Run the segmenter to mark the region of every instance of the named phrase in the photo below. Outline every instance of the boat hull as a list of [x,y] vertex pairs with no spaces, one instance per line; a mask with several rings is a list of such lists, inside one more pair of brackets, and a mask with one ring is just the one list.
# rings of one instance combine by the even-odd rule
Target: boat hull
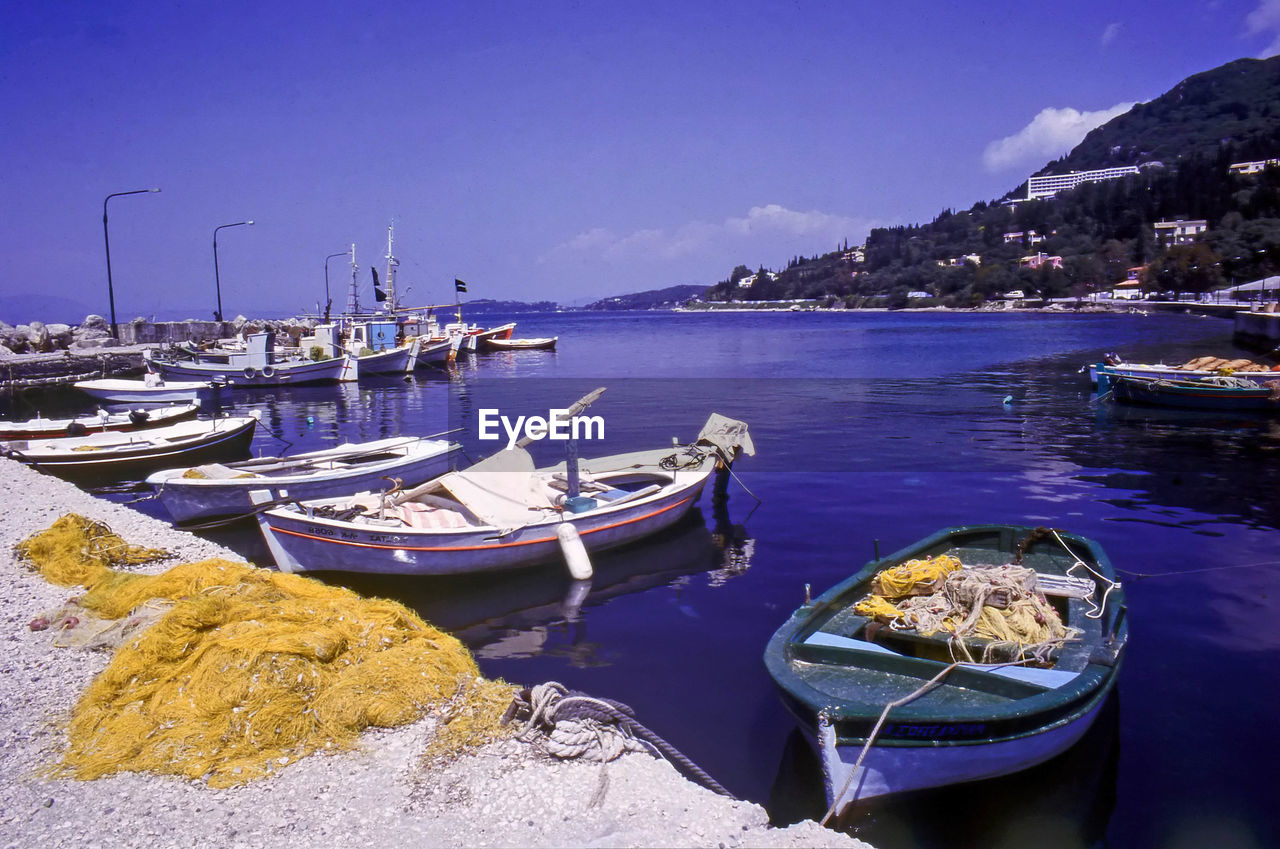
[[[417,575],[442,575],[500,571],[530,566],[560,558],[561,550],[557,535],[560,520],[535,524],[498,537],[496,528],[487,527],[428,531],[406,528],[391,529],[327,520],[291,511],[269,510],[260,516],[268,542],[282,571],[335,571]],[[705,471],[690,474],[688,482],[657,497],[576,515],[566,514],[563,521],[572,523],[589,551],[623,545],[676,524],[693,508],[711,471],[709,462]]]
[[416,363],[416,359],[413,345],[404,345],[397,348],[362,356],[356,357],[359,376],[394,374],[403,374],[411,370]]
[[107,451],[87,451],[80,453],[49,451],[39,443],[15,448],[10,455],[36,468],[67,479],[84,482],[138,480],[157,470],[198,463],[247,457],[257,420],[249,417],[244,421],[222,430],[215,430],[197,437],[169,442],[145,441],[140,438],[136,448]]
[[1107,375],[1100,376],[1099,392],[1110,391],[1117,402],[1136,405],[1219,411],[1280,412],[1280,393],[1274,393],[1268,388],[1260,386],[1253,388],[1227,387],[1189,381],[1172,381]]
[[899,793],[988,779],[1019,772],[1049,760],[1075,745],[1095,722],[1109,693],[1108,688],[1099,692],[1084,711],[1048,728],[1022,736],[965,745],[957,744],[886,746],[872,746],[860,766],[855,766],[862,751],[862,745],[838,745],[832,750],[829,740],[824,746],[821,729],[815,733],[813,725],[801,725],[803,734],[823,762],[823,781],[827,804],[841,809],[852,802]]
[[119,413],[111,414],[105,419],[98,416],[88,416],[70,420],[57,420],[37,419],[24,422],[0,422],[0,440],[16,440],[66,437],[71,435],[68,431],[73,422],[83,428],[83,433],[108,432],[128,432],[158,427],[195,418],[199,408],[194,404],[148,410],[146,419],[135,421],[129,414]]
[[249,492],[266,490],[275,498],[287,497],[299,500],[333,497],[386,486],[384,477],[398,477],[406,487],[426,481],[447,471],[458,445],[441,446],[439,453],[422,455],[407,461],[381,463],[371,466],[338,471],[322,476],[288,475],[239,479],[195,479],[176,477],[161,479],[154,475],[148,479],[158,498],[177,524],[249,514],[254,509]]
[[417,365],[423,365],[442,364],[448,362],[452,355],[456,353],[453,340],[449,339],[422,341],[417,357]]
[[[1191,370],[1162,365],[1140,364],[1122,364],[1118,365],[1090,364],[1089,369],[1090,380],[1093,385],[1098,384],[1100,374],[1114,375],[1130,377],[1184,381],[1223,376],[1217,371]],[[1242,371],[1231,373],[1232,377],[1248,379],[1261,385],[1272,380],[1280,379],[1280,372],[1270,371]]]
[[558,337],[535,339],[510,339],[492,338],[484,341],[484,347],[488,350],[502,351],[515,350],[554,350],[558,341]]
[[347,361],[345,356],[321,361],[295,361],[273,364],[261,369],[252,367],[232,368],[225,364],[192,362],[177,362],[154,359],[152,364],[165,380],[196,381],[209,381],[220,384],[242,387],[289,385],[336,382],[340,380]]
[[148,386],[142,380],[100,379],[74,383],[73,387],[95,399],[116,403],[155,403],[193,401],[203,395],[212,393],[216,388],[214,384],[206,380],[192,381],[176,381],[155,386]]

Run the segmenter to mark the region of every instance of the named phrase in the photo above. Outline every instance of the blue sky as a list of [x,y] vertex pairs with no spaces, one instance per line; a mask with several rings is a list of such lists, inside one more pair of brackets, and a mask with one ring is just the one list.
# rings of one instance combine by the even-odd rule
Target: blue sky
[[[61,3],[8,0],[0,7],[0,257],[0,297],[57,295],[107,314],[101,207],[107,193],[156,186],[163,192],[112,199],[109,207],[116,316],[209,317],[214,307],[213,228],[250,218],[256,225],[220,231],[218,252],[224,313],[281,316],[313,307],[324,294],[324,256],[355,246],[367,300],[370,264],[383,271],[387,225],[395,221],[401,286],[413,303],[452,301],[452,279],[468,280],[471,296],[566,302],[681,283],[714,284],[738,264],[782,268],[791,257],[862,241],[869,227],[926,221],[943,209],[999,197],[1115,111],[1159,95],[1187,76],[1239,58],[1280,53],[1280,0],[950,4],[915,2],[377,2]],[[343,304],[350,268],[340,258],[329,263],[335,304]],[[9,323],[41,316],[0,314]]]

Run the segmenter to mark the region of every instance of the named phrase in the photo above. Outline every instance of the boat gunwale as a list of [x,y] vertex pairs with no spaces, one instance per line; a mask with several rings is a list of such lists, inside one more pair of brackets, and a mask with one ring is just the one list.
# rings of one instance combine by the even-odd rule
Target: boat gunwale
[[[164,457],[171,453],[179,453],[208,445],[212,446],[253,431],[258,423],[257,419],[251,416],[215,420],[219,423],[226,421],[238,421],[233,427],[219,430],[215,428],[205,432],[179,436],[180,442],[170,440],[166,446],[158,446],[154,439],[132,441],[118,446],[106,446],[91,452],[86,451],[79,456],[72,455],[65,448],[63,453],[53,454],[34,453],[27,449],[15,449],[26,461],[38,466],[83,467],[104,467],[110,464]],[[152,435],[152,431],[126,432],[119,435]],[[67,437],[64,439],[79,439],[79,437]]]
[[[148,476],[147,483],[156,486],[187,488],[225,488],[229,487],[266,488],[311,482],[322,475],[334,480],[363,475],[398,466],[434,459],[460,451],[462,444],[418,437],[418,443],[441,442],[441,450],[430,453],[408,454],[409,450],[417,446],[411,444],[402,446],[406,452],[403,456],[386,459],[364,465],[355,465],[337,469],[316,469],[307,474],[265,475],[248,478],[184,478],[181,474],[194,467],[181,467],[158,471]],[[309,460],[342,460],[342,455],[336,452],[335,447],[278,458],[283,462]],[[241,470],[242,460],[224,464],[234,470]],[[369,444],[399,442],[399,438],[392,437]],[[369,453],[375,450],[395,450],[396,445],[389,445],[384,449],[368,448]]]

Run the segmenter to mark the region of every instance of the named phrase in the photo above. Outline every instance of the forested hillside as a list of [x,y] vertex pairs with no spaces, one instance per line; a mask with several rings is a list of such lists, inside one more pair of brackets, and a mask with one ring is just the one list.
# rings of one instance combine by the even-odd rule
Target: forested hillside
[[[752,273],[741,267],[708,291],[707,300],[841,299],[852,305],[904,306],[911,302],[970,307],[1017,289],[1032,297],[1083,296],[1115,286],[1134,268],[1144,267],[1141,277],[1146,290],[1203,291],[1280,272],[1280,168],[1249,175],[1233,174],[1228,167],[1238,161],[1280,158],[1280,57],[1267,60],[1241,60],[1185,80],[1163,96],[1116,118],[1089,134],[1075,150],[1040,173],[1060,173],[1129,164],[1141,166],[1138,174],[1109,182],[1087,183],[1049,199],[1015,203],[980,202],[963,211],[945,210],[928,224],[872,229],[863,252],[843,248],[810,259],[796,258],[774,275],[760,268],[745,289],[738,282]],[[1192,245],[1166,246],[1157,242],[1153,224],[1174,219],[1205,219],[1209,229]],[[1025,258],[1042,254],[1061,260],[1030,269]],[[1025,185],[1010,195],[1025,198]]]

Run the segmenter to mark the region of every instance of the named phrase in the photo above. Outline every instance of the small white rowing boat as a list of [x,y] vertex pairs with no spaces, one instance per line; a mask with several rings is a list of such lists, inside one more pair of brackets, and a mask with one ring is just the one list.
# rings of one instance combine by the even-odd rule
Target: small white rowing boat
[[249,491],[271,489],[273,496],[306,499],[330,497],[376,487],[383,478],[396,478],[403,485],[417,485],[447,471],[452,457],[461,448],[457,443],[420,437],[397,437],[358,443],[346,443],[327,449],[283,457],[266,457],[223,464],[211,464],[167,469],[153,473],[146,479],[176,523],[252,513]]

